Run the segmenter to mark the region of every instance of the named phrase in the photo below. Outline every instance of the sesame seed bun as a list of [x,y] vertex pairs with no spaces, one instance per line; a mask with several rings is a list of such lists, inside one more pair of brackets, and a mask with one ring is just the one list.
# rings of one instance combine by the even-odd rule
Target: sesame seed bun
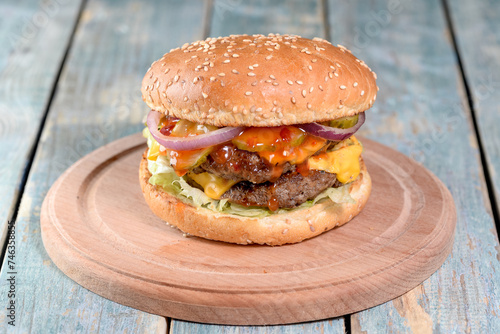
[[183,202],[178,198],[149,183],[150,174],[145,153],[141,162],[139,175],[141,187],[146,201],[153,212],[160,218],[186,233],[208,239],[240,244],[257,244],[280,245],[299,242],[313,237],[348,222],[362,210],[368,200],[371,190],[371,179],[361,158],[361,172],[358,178],[351,184],[350,195],[356,202],[352,204],[348,203],[336,204],[330,201],[323,201],[309,208],[261,218],[251,218],[219,213],[203,208],[196,208]]
[[228,37],[210,38],[192,43],[170,51],[152,65],[142,81],[142,97],[151,109],[193,122],[219,126],[274,126],[318,122],[354,115],[370,108],[375,100],[377,91],[376,76],[366,64],[355,57],[343,46],[334,46],[325,40],[316,38],[310,40],[296,35],[233,35]]

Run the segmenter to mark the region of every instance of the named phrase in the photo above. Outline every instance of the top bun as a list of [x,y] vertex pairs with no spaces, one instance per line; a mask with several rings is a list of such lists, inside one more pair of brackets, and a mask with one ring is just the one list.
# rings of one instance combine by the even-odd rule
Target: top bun
[[232,35],[228,37],[211,38],[184,45],[180,48],[174,49],[152,64],[142,82],[142,97],[151,109],[173,116],[199,123],[219,126],[253,126],[260,127],[319,122],[357,114],[370,108],[375,100],[377,91],[376,74],[362,61],[353,56],[350,51],[341,45],[335,46],[320,38],[308,39],[292,35]]

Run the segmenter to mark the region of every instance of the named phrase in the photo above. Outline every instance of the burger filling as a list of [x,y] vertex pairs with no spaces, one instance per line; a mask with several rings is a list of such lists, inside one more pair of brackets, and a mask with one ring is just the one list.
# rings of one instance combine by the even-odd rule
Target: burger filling
[[[194,149],[182,150],[169,149],[160,144],[151,133],[151,127],[145,129],[144,134],[148,139],[149,149],[147,155],[149,169],[152,175],[149,182],[188,200],[192,204],[227,213],[260,216],[312,205],[321,200],[331,200],[338,203],[353,201],[349,194],[349,186],[360,174],[360,158],[362,147],[359,141],[352,135],[340,141],[331,140],[312,134],[297,126],[280,126],[265,128],[250,127],[241,129],[236,136],[227,141]],[[162,117],[156,127],[163,136],[188,138],[216,132],[216,127],[198,124],[169,117]],[[351,127],[358,121],[356,116],[328,122],[325,126],[342,129]]]

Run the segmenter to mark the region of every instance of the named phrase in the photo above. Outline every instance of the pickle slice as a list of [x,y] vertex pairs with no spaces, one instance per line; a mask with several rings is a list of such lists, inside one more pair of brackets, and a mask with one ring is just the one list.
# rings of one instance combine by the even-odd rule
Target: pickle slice
[[[185,174],[188,170],[197,166],[204,162],[209,154],[213,151],[214,147],[210,146],[205,148],[185,151],[181,151],[169,150],[170,163],[178,175],[181,176]],[[187,137],[206,133],[218,129],[218,128],[214,126],[198,124],[187,120],[179,120],[172,129],[171,136],[178,137]]]
[[352,127],[357,124],[358,120],[358,115],[353,115],[355,116],[349,116],[336,119],[328,121],[325,125],[332,127],[338,128],[345,129]]
[[179,120],[175,125],[171,133],[171,136],[178,137],[184,137],[191,136],[208,133],[208,132],[213,131],[218,129],[217,127],[209,125],[198,124],[187,120]]

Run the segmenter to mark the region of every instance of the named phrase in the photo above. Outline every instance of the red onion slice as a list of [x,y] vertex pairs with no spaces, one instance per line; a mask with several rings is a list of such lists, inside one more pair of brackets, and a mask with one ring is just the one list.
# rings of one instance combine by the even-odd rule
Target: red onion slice
[[243,131],[244,127],[226,127],[204,134],[186,137],[176,137],[163,135],[158,129],[158,125],[163,114],[157,111],[151,110],[147,118],[147,125],[150,132],[154,139],[165,148],[180,151],[193,150],[207,147],[219,144],[230,140],[238,135]]
[[361,127],[365,120],[365,112],[360,112],[358,118],[358,122],[354,126],[345,129],[326,126],[316,123],[299,124],[298,127],[311,134],[329,140],[336,141],[340,141],[345,139],[349,137],[357,131]]

